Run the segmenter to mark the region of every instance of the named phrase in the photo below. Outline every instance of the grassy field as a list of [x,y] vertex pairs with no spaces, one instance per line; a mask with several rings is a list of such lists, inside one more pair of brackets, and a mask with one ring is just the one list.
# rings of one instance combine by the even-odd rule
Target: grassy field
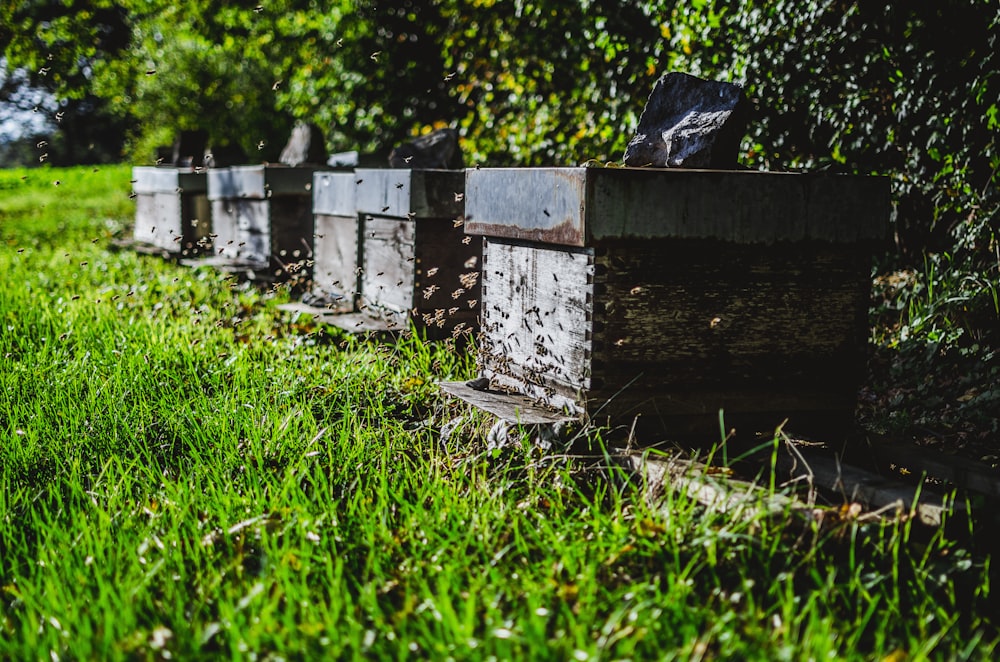
[[[0,631],[0,659],[230,658],[637,659],[992,659],[1000,635],[990,556],[976,544],[990,532],[961,524],[955,533],[917,531],[909,521],[861,521],[847,514],[804,529],[789,517],[741,519],[705,510],[684,493],[669,493],[661,508],[647,505],[642,486],[602,455],[596,459],[545,456],[529,444],[498,450],[486,446],[487,417],[466,412],[439,395],[433,381],[471,377],[472,360],[449,344],[406,339],[389,344],[352,340],[275,309],[289,295],[237,283],[213,271],[184,269],[161,260],[108,249],[113,234],[127,234],[133,208],[127,167],[0,170]],[[464,413],[457,430],[442,441],[441,426]]]

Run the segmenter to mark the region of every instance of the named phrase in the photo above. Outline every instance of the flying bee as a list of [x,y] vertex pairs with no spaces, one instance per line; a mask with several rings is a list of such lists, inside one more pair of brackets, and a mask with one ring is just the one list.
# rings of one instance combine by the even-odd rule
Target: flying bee
[[156,69],[154,68],[150,68],[152,69],[149,69],[145,72],[147,76],[155,75],[156,73]]
[[462,240],[462,244],[466,245],[470,244],[471,240],[471,235],[466,235]]
[[462,202],[464,198],[464,193],[456,192],[454,194],[454,201],[457,202]]

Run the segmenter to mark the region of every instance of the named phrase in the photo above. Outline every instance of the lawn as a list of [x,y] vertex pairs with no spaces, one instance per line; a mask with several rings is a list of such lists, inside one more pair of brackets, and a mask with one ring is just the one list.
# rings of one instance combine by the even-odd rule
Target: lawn
[[618,464],[596,429],[586,432],[594,456],[547,455],[529,443],[493,449],[485,441],[491,420],[441,396],[434,381],[472,377],[472,352],[411,336],[388,343],[353,338],[276,309],[290,294],[110,247],[113,236],[127,236],[132,213],[128,166],[0,170],[0,608],[0,659],[232,658],[639,659],[991,659],[1000,639],[989,531],[956,515],[950,526],[927,531],[906,519],[859,519],[832,503],[823,524],[772,514],[744,518],[705,509],[684,491],[667,491],[662,503],[647,502],[645,487]]

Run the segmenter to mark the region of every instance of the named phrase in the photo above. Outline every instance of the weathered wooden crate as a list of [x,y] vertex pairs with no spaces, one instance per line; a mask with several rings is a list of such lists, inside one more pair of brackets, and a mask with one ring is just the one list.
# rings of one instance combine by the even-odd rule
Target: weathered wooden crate
[[720,409],[728,424],[770,429],[786,418],[799,430],[851,420],[866,362],[872,250],[885,238],[889,203],[888,182],[883,178],[719,171],[588,168],[468,169],[465,232],[484,236],[482,283],[482,330],[477,362],[490,388],[474,394],[460,384],[450,390],[486,408],[497,391],[513,394],[538,406],[596,420],[627,423],[638,414],[672,432],[718,434]]
[[481,243],[464,234],[461,227],[464,207],[465,171],[455,170],[357,169],[354,174],[356,201],[360,230],[359,277],[359,316],[342,317],[336,324],[346,329],[404,329],[410,319],[431,338],[476,327],[479,298],[479,264],[481,257]]
[[136,208],[132,247],[140,251],[182,256],[196,255],[205,248],[211,228],[211,213],[207,195],[207,178],[204,172],[197,172],[189,168],[163,167],[134,167],[132,171],[132,184]]
[[218,266],[250,270],[270,279],[279,280],[304,276],[307,262],[311,258],[313,236],[312,191],[313,175],[317,168],[284,166],[267,164],[208,169],[208,197],[211,203],[213,223],[214,250]]

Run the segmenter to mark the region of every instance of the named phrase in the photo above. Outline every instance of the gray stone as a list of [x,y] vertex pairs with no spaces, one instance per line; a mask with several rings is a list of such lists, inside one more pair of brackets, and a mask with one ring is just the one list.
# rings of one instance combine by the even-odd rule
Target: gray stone
[[430,169],[462,169],[465,165],[458,144],[458,131],[449,127],[435,131],[398,146],[392,150],[389,156],[389,164],[391,168]]
[[297,121],[287,142],[279,157],[279,162],[286,165],[295,166],[306,164],[313,164],[320,165],[326,163],[327,155],[324,138],[320,128],[313,124]]
[[671,72],[662,76],[655,84],[641,116],[635,137],[629,142],[624,155],[625,165],[636,167],[658,167],[732,169],[737,167],[739,144],[746,130],[747,104],[741,87],[734,84],[705,80],[679,72]]

